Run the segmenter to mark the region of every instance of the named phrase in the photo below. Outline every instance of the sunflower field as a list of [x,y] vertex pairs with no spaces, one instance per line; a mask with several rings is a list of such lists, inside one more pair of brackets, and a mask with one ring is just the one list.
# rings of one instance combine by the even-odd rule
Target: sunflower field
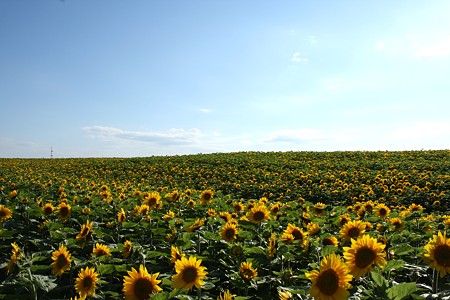
[[434,151],[362,152],[247,152],[128,158],[0,159],[0,299],[269,299],[450,299],[450,240],[446,231],[450,224],[450,150]]

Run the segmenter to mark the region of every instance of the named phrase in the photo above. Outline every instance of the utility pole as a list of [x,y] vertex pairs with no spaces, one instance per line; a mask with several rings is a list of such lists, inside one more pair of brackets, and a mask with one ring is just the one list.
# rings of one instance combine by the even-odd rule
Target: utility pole
[[53,157],[53,150],[51,146],[50,158],[52,159]]

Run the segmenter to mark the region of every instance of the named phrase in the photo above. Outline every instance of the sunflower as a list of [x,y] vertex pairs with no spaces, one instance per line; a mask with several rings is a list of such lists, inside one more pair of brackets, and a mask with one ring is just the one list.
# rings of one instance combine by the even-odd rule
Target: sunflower
[[152,294],[160,292],[162,289],[157,285],[162,281],[157,279],[160,273],[149,274],[145,266],[141,264],[139,268],[139,272],[132,268],[128,273],[129,276],[124,276],[123,289],[124,294],[126,300],[139,300],[150,299]]
[[269,208],[270,208],[270,211],[271,215],[276,216],[278,216],[280,213],[280,209],[281,211],[282,206],[281,202],[276,202],[278,203],[271,204]]
[[343,226],[351,220],[350,216],[347,212],[346,214],[342,215],[339,217],[339,221],[338,225],[341,226]]
[[313,222],[311,222],[307,224],[307,230],[308,234],[312,236],[319,233],[321,229],[320,228],[318,224]]
[[0,222],[2,222],[12,217],[12,212],[10,208],[3,206],[5,205],[0,205]]
[[428,244],[423,247],[427,251],[423,256],[428,263],[431,268],[435,269],[440,273],[440,277],[444,277],[448,273],[450,273],[450,240],[446,236],[445,230],[443,235],[440,231],[437,235],[433,235],[433,238],[429,240]]
[[293,299],[293,297],[292,293],[286,290],[279,289],[278,292],[278,294],[279,300],[288,300]]
[[250,222],[255,223],[257,224],[270,219],[270,212],[267,208],[265,204],[256,204],[248,211],[247,216],[250,221]]
[[179,260],[184,257],[185,257],[185,255],[179,248],[175,246],[171,246],[171,263],[173,264],[178,260]]
[[66,204],[65,202],[61,202],[58,207],[58,216],[60,219],[65,221],[69,219],[71,211],[71,206]]
[[354,220],[346,223],[343,227],[340,232],[341,236],[342,237],[347,240],[354,239],[358,238],[360,236],[365,232],[366,227],[364,222],[360,220]]
[[71,260],[71,255],[67,249],[64,245],[61,245],[58,250],[55,250],[52,254],[52,260],[55,261],[51,264],[52,268],[52,273],[57,276],[61,276],[66,270],[70,268]]
[[98,276],[100,275],[94,270],[96,269],[92,268],[89,268],[87,267],[83,270],[82,268],[78,274],[78,278],[76,278],[75,283],[75,289],[78,293],[79,294],[81,299],[84,299],[85,297],[93,295],[96,287],[96,285],[99,280]]
[[177,274],[172,277],[173,283],[173,287],[179,289],[183,288],[187,289],[191,289],[194,285],[198,288],[200,288],[206,283],[202,280],[206,278],[206,267],[201,266],[202,259],[197,259],[191,255],[189,258],[183,257],[175,262],[175,270]]
[[207,210],[207,214],[209,217],[213,217],[217,215],[216,211],[212,208],[210,208]]
[[93,227],[93,222],[89,222],[89,220],[88,220],[85,222],[87,223],[82,225],[80,232],[76,237],[78,239],[84,239],[84,240],[93,232],[92,225]]
[[231,222],[227,222],[222,229],[222,230],[220,233],[221,238],[228,242],[232,242],[235,238],[236,239],[238,233],[237,226],[236,224]]
[[339,242],[337,238],[333,236],[327,236],[322,239],[322,245],[325,246],[338,246]]
[[301,241],[307,238],[308,234],[307,232],[303,231],[304,230],[300,228],[290,223],[289,223],[284,233],[288,234],[292,234],[292,235],[294,238],[294,240],[299,240]]
[[234,202],[233,204],[233,208],[235,212],[239,212],[243,211],[244,207],[245,206],[241,203],[243,202]]
[[129,257],[132,251],[133,243],[131,241],[127,240],[124,243],[122,253],[121,252],[122,257],[127,258]]
[[125,212],[123,208],[121,208],[119,212],[117,214],[117,218],[119,223],[123,223],[126,219],[126,216]]
[[224,211],[219,213],[219,217],[226,222],[228,222],[233,218],[229,212]]
[[151,193],[144,197],[144,204],[148,205],[150,209],[160,209],[162,206],[161,196],[160,196],[159,192],[155,191]]
[[208,189],[209,190],[204,190],[200,195],[200,201],[202,205],[207,205],[205,204],[210,203],[213,198],[214,194],[213,191]]
[[276,233],[272,233],[271,237],[269,239],[268,253],[268,257],[272,257],[276,254],[277,248]]
[[94,247],[92,255],[95,257],[106,256],[111,256],[110,250],[108,246],[104,245],[105,244],[96,243],[96,246]]
[[402,231],[404,227],[404,225],[403,221],[399,218],[391,218],[389,221],[390,224],[394,227],[393,230],[398,231]]
[[23,254],[22,254],[19,246],[14,242],[12,244],[11,242],[12,252],[11,257],[9,262],[7,266],[7,274],[9,274],[16,263],[17,261],[23,257]]
[[249,280],[255,278],[258,274],[257,269],[254,269],[252,266],[252,262],[242,262],[240,266],[240,273],[241,275],[245,280]]
[[391,210],[390,209],[389,207],[382,203],[381,203],[376,206],[375,211],[376,214],[379,218],[384,219],[389,215]]
[[315,270],[305,274],[307,278],[311,280],[312,282],[309,293],[314,299],[325,300],[341,300],[348,299],[349,295],[348,289],[352,287],[349,283],[352,279],[352,275],[350,275],[347,267],[340,257],[332,252],[330,255],[323,258],[320,264],[319,271]]
[[324,216],[326,213],[326,205],[323,203],[319,202],[315,204],[313,208],[313,212],[315,216]]
[[233,300],[236,295],[232,294],[231,294],[229,290],[227,290],[222,293],[221,293],[217,299],[218,300]]
[[376,238],[373,238],[368,235],[364,235],[356,240],[354,239],[351,240],[351,247],[343,247],[344,253],[344,257],[346,260],[351,274],[355,276],[356,279],[358,279],[366,274],[371,269],[374,264],[382,268],[386,263],[386,253],[383,251],[386,245],[379,243]]
[[186,231],[189,232],[193,232],[198,229],[202,226],[203,226],[205,222],[205,218],[197,218],[191,225],[185,228]]
[[42,208],[42,215],[45,216],[52,214],[54,211],[54,206],[50,203],[46,203]]
[[172,203],[170,202],[174,202],[178,200],[180,195],[179,194],[178,190],[175,190],[169,193],[165,194],[165,198],[167,202]]
[[168,211],[163,217],[164,221],[166,221],[167,222],[175,217],[175,213],[172,211]]

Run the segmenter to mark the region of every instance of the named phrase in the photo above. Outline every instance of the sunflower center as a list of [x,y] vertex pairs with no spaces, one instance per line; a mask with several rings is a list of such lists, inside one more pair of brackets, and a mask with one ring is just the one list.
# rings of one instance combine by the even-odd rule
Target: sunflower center
[[393,224],[395,228],[396,229],[400,229],[402,225],[401,222],[397,221],[393,223]]
[[0,210],[0,218],[2,218],[6,216],[6,212],[2,210]]
[[355,263],[358,268],[365,268],[370,265],[372,264],[376,257],[376,253],[371,249],[367,248],[362,248],[357,251],[357,252],[355,256]]
[[195,281],[197,277],[198,273],[196,268],[194,267],[188,267],[183,271],[182,276],[182,278],[184,282],[189,283]]
[[156,198],[150,198],[148,202],[149,206],[155,206],[157,201],[156,202]]
[[135,296],[140,300],[149,299],[150,295],[153,291],[153,285],[148,279],[142,278],[140,278],[136,280],[134,290]]
[[225,232],[225,234],[226,238],[230,239],[234,238],[235,234],[235,230],[232,228],[228,229]]
[[60,215],[64,217],[68,215],[69,211],[67,207],[61,207],[60,211]]
[[68,262],[64,254],[60,254],[57,259],[56,264],[58,268],[62,268],[67,265],[67,261]]
[[254,276],[254,271],[252,269],[246,268],[242,270],[242,273],[245,278],[253,278]]
[[211,200],[212,196],[211,194],[207,193],[206,193],[203,195],[203,199],[207,201]]
[[381,208],[379,211],[380,216],[384,216],[388,213],[387,212],[385,208]]
[[320,292],[328,296],[334,295],[338,289],[339,287],[339,278],[337,273],[332,269],[328,269],[322,272],[321,272],[317,280],[317,287],[319,288]]
[[322,244],[325,246],[329,246],[327,245],[333,246],[334,244],[333,240],[330,238],[324,238],[322,242]]
[[439,266],[450,267],[450,246],[449,246],[445,244],[444,245],[440,245],[435,249],[434,254],[435,259]]
[[357,238],[359,236],[360,232],[359,228],[355,227],[353,227],[348,230],[348,236],[351,238]]
[[260,211],[256,211],[253,215],[253,219],[258,222],[262,221],[263,219],[264,221],[265,216],[264,212]]
[[93,281],[92,277],[88,276],[84,278],[83,281],[83,287],[86,289],[90,289],[92,287]]
[[50,207],[45,207],[44,212],[45,215],[51,214],[53,211],[54,210]]
[[300,240],[303,239],[303,235],[301,231],[297,229],[293,229],[291,234],[293,235],[296,240]]

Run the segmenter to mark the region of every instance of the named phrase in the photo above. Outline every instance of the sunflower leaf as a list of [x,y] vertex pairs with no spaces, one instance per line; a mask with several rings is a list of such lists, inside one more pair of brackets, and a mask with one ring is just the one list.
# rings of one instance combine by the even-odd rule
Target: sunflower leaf
[[410,282],[408,283],[403,283],[396,285],[393,286],[386,290],[389,299],[396,300],[400,300],[404,299],[408,297],[417,290],[416,283],[414,282]]

